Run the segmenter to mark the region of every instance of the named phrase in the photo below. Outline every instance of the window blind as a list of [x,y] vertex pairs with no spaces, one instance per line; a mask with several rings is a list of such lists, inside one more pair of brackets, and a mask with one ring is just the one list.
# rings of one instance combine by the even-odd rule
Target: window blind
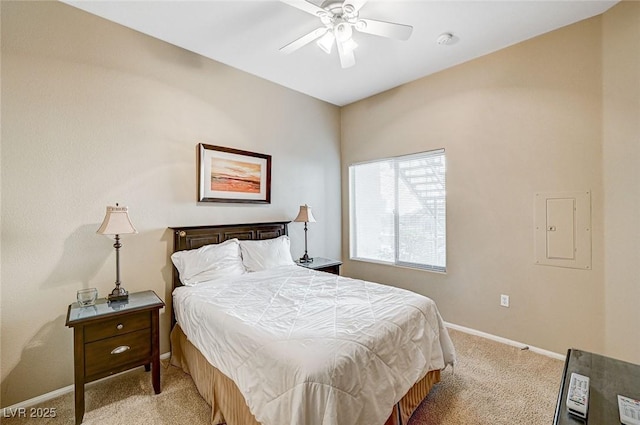
[[446,175],[445,152],[441,150],[433,151],[356,164],[349,166],[350,190],[350,257],[354,259],[387,263],[444,272],[446,268]]

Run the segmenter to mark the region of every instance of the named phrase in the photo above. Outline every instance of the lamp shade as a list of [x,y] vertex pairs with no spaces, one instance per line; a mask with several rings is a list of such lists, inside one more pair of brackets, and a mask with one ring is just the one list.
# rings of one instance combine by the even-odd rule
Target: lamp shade
[[335,37],[332,31],[327,31],[317,42],[317,44],[325,53],[330,54],[335,40]]
[[98,234],[111,235],[127,234],[138,233],[132,224],[128,215],[128,207],[120,207],[117,203],[115,207],[111,206],[106,206],[106,214],[103,223],[97,231]]
[[293,221],[296,222],[316,222],[316,221],[312,214],[311,207],[305,204],[306,205],[301,205],[300,208],[299,212],[297,216]]

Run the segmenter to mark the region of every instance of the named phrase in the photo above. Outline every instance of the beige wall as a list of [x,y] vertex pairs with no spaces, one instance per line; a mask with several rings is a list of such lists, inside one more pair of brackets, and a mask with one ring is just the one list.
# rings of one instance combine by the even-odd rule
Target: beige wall
[[604,135],[603,140],[605,241],[605,343],[607,352],[616,357],[640,363],[640,274],[637,269],[640,258],[640,2],[623,2],[605,14],[603,18],[603,63]]
[[[268,221],[292,219],[303,202],[313,206],[316,219],[309,232],[309,252],[332,257],[340,257],[340,211],[339,108],[209,60],[57,2],[2,2],[2,181],[1,335],[2,407],[72,384],[72,331],[64,326],[67,305],[74,300],[77,288],[97,287],[103,297],[113,286],[116,263],[111,240],[95,234],[108,204],[128,205],[139,234],[124,236],[121,256],[122,282],[129,291],[152,289],[166,301],[170,301],[171,279],[169,259],[172,241],[168,226]],[[195,168],[196,143],[205,142],[273,155],[272,203],[268,205],[196,204]],[[293,256],[303,254],[303,227],[290,224]],[[168,352],[169,317],[167,308],[162,313],[161,353]]]
[[[115,262],[111,241],[95,234],[107,206],[117,202],[128,205],[139,235],[123,237],[122,276],[128,290],[154,289],[164,300],[170,300],[169,226],[291,219],[301,203],[310,203],[318,220],[309,233],[310,251],[340,257],[340,228],[328,225],[340,222],[340,176],[352,162],[444,147],[448,158],[448,273],[444,275],[346,260],[346,274],[408,288],[435,298],[447,321],[562,353],[571,345],[640,363],[637,335],[639,287],[635,265],[640,256],[639,205],[640,132],[639,43],[640,3],[625,2],[596,18],[556,31],[343,108],[341,113],[334,107],[58,3],[2,2],[1,197],[0,367],[2,375],[1,407],[72,384],[72,331],[64,326],[66,309],[80,287],[97,287],[103,294],[112,287]],[[593,268],[587,271],[533,265],[533,195],[536,191],[592,190]],[[195,146],[198,141],[273,154],[273,189],[271,205],[198,205],[195,201]],[[342,252],[348,255],[347,180],[343,179]],[[302,250],[302,228],[290,225],[294,256]],[[169,350],[167,308],[162,315],[162,352]],[[501,292],[511,295],[510,309],[498,307]],[[586,326],[580,327],[572,316],[587,310]]]
[[[347,169],[349,164],[370,159],[445,148],[447,159],[447,228],[448,272],[441,274],[356,261],[346,261],[344,269],[348,275],[395,285],[427,295],[436,301],[446,321],[563,354],[570,346],[598,352],[605,351],[603,231],[602,136],[602,18],[596,17],[555,31],[342,108],[343,254],[348,257],[349,245]],[[534,265],[534,193],[541,191],[583,191],[592,191],[592,270],[584,270]],[[500,294],[510,294],[511,308],[499,307]]]

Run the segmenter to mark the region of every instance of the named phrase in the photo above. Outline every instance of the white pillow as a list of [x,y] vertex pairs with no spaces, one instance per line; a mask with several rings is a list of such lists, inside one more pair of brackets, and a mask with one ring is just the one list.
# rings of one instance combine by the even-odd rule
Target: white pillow
[[275,239],[259,240],[239,240],[242,256],[242,261],[249,272],[253,272],[272,268],[285,265],[295,265],[290,252],[290,241],[288,236],[281,236]]
[[178,270],[181,282],[187,286],[194,286],[200,283],[224,277],[240,275],[246,273],[245,269],[242,262],[239,243],[237,239],[231,239],[219,244],[206,245],[197,249],[191,250],[178,251],[171,255],[172,262]]

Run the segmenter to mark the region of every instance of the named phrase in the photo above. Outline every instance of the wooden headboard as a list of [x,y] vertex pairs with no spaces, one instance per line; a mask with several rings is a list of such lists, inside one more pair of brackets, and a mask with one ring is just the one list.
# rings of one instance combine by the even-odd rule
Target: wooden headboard
[[[287,225],[290,221],[284,221],[280,222],[258,223],[225,225],[200,226],[180,227],[169,227],[173,232],[173,252],[192,249],[196,249],[209,244],[217,244],[235,238],[242,240],[260,240],[276,238],[283,235],[288,235]],[[173,270],[173,288],[181,286],[177,270],[174,265]]]

